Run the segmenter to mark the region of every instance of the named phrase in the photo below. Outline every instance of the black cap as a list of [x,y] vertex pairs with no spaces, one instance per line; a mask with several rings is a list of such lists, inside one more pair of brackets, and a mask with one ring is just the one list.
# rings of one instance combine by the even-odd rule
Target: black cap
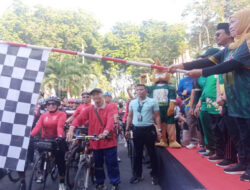
[[94,92],[100,93],[103,93],[101,89],[99,88],[94,88],[90,93],[91,96]]

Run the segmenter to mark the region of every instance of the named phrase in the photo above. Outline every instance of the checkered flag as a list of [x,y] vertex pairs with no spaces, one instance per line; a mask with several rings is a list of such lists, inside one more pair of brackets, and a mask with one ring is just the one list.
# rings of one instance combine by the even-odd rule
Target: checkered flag
[[34,110],[38,97],[42,80],[43,78],[46,65],[50,51],[49,49],[39,49],[27,47],[21,47],[0,43],[0,168],[7,168],[18,171],[24,171],[25,162],[29,143],[30,131],[32,126]]

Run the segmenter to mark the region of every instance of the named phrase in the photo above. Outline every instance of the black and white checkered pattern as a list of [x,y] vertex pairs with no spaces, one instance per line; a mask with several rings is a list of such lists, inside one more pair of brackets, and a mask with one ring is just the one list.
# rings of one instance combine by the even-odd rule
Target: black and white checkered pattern
[[30,132],[33,121],[34,108],[37,101],[46,65],[50,52],[49,50],[35,49],[24,47],[19,47],[0,43],[0,168],[8,168],[12,170],[24,171],[25,162],[29,141]]

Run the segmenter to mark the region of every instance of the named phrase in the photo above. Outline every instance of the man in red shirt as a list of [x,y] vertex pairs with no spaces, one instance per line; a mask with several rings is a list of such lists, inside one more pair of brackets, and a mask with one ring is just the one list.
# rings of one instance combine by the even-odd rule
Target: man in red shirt
[[[103,95],[104,95],[105,102],[106,104],[111,106],[114,114],[114,119],[115,129],[117,136],[117,142],[118,140],[118,134],[122,133],[121,132],[118,124],[119,115],[118,114],[118,108],[117,104],[112,101],[112,94],[110,92],[106,91]],[[119,156],[117,158],[119,163],[121,160]]]
[[68,118],[66,122],[69,123],[75,119],[73,118],[76,118],[80,113],[80,112],[90,106],[91,106],[91,100],[90,93],[86,91],[83,91],[82,94],[82,98],[83,104],[80,104],[77,108],[73,114],[70,118]]
[[105,174],[103,165],[104,163],[104,157],[107,166],[108,174],[110,181],[112,185],[112,190],[118,189],[118,185],[120,182],[120,175],[117,157],[117,147],[116,136],[114,132],[114,114],[112,106],[105,104],[103,97],[103,93],[102,93],[101,89],[95,88],[90,93],[93,100],[95,104],[88,107],[84,110],[74,119],[67,135],[67,140],[69,141],[73,138],[75,128],[82,125],[87,121],[89,122],[89,126],[88,135],[97,135],[102,140],[96,141],[90,141],[90,144],[93,149],[95,166],[95,175],[97,184],[96,188],[101,190],[106,189],[105,184],[104,186]]

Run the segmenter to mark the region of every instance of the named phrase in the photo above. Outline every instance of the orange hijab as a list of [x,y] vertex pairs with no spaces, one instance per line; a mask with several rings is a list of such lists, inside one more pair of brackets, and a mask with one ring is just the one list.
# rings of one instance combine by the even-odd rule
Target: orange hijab
[[250,51],[250,8],[249,8],[238,11],[231,16],[231,17],[239,19],[239,26],[238,30],[237,35],[238,36],[234,37],[234,42],[229,45],[230,50],[231,49],[235,49],[239,47],[245,41],[247,41],[248,47]]

